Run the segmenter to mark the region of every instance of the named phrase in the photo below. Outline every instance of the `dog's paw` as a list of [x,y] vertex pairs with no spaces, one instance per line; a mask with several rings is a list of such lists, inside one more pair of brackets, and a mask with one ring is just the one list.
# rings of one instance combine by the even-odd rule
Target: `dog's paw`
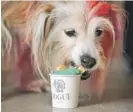
[[27,90],[34,92],[42,92],[41,89],[42,83],[44,83],[40,80],[37,80],[33,81],[27,85]]
[[33,81],[26,85],[22,85],[19,87],[18,88],[19,91],[24,92],[33,92],[40,93],[41,91],[42,81],[38,80],[34,80],[36,81]]
[[50,84],[47,84],[43,82],[42,87],[43,92],[44,91],[48,91],[47,92],[51,91],[51,89]]
[[50,85],[45,83],[43,80],[36,80],[31,82],[27,85],[23,86],[21,86],[17,89],[22,92],[31,92],[40,93],[43,91],[41,90],[50,91]]

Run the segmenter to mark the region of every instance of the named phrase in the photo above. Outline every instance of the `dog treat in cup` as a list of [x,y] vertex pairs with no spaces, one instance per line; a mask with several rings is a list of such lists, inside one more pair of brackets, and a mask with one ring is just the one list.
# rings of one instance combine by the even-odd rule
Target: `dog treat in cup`
[[65,65],[61,65],[57,67],[56,70],[63,70],[67,68]]
[[63,65],[62,65],[58,67],[54,72],[50,74],[51,84],[52,99],[52,103],[53,107],[60,108],[74,108],[78,106],[78,100],[79,94],[80,82],[81,74],[80,70],[79,70],[76,68],[71,66],[69,67],[68,68]]

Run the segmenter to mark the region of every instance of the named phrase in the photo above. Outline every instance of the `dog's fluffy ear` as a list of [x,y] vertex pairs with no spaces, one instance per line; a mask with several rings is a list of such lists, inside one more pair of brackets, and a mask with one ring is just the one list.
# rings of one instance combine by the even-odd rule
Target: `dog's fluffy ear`
[[[43,76],[42,72],[40,62],[41,64],[45,61],[43,60],[44,58],[44,53],[43,55],[44,51],[43,52],[44,48],[49,33],[52,28],[52,21],[49,15],[53,8],[52,6],[48,4],[47,6],[47,3],[45,7],[43,4],[43,6],[39,8],[29,20],[27,23],[27,29],[26,27],[27,37],[25,41],[29,44],[33,44],[31,45],[32,47],[32,52],[34,60],[35,64],[34,62],[36,68],[35,69],[39,72],[39,76],[41,76],[44,80],[45,78]],[[46,79],[45,82],[47,82]]]
[[[100,99],[103,94],[103,92],[105,88],[106,80],[108,72],[110,66],[110,62],[111,62],[113,57],[112,57],[114,49],[114,45],[109,52],[108,50],[105,50],[104,52],[105,55],[105,52],[106,51],[108,51],[107,56],[104,58],[106,58],[105,67],[102,71],[101,69],[97,71],[96,72],[91,79],[91,89],[92,93],[97,95]],[[115,35],[114,34],[115,38],[114,41],[115,41],[114,43],[115,45],[119,43],[120,43],[120,39],[122,39],[124,27],[125,18],[125,14],[123,10],[119,7],[115,5],[110,5],[110,9],[109,12],[110,10],[109,18],[112,23],[114,27]],[[104,43],[106,43],[106,39],[102,44],[104,45]],[[108,48],[106,45],[106,47],[104,46],[103,49]],[[117,52],[121,52],[119,51],[117,50]],[[117,40],[119,41],[116,41]]]

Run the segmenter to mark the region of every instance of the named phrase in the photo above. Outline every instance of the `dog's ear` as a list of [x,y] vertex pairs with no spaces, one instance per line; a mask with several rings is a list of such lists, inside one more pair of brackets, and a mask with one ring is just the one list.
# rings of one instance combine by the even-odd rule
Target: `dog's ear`
[[39,71],[40,75],[39,77],[41,76],[43,79],[44,77],[42,74],[41,66],[43,66],[39,64],[44,62],[43,58],[44,60],[44,49],[46,42],[49,33],[52,28],[53,24],[53,22],[50,16],[50,14],[52,10],[54,7],[50,4],[45,4],[47,5],[43,5],[39,7],[38,8],[35,12],[29,19],[26,26],[26,38],[25,42],[29,44],[31,44],[32,54],[34,58],[34,63],[36,67],[35,69],[38,71]]
[[[102,69],[97,70],[92,76],[90,82],[91,80],[91,92],[95,94],[100,98],[102,96],[103,92],[103,91],[105,87],[106,78],[108,73],[107,73],[110,66],[110,63],[112,59],[112,55],[114,50],[114,46],[110,48],[110,45],[111,41],[107,40],[110,38],[105,38],[102,42],[102,46],[104,53],[105,60],[104,58],[102,59],[106,61],[101,61],[105,63],[104,66],[106,66]],[[123,34],[124,24],[125,18],[125,14],[123,10],[118,6],[114,5],[111,5],[105,2],[100,2],[99,4],[101,3],[100,7],[99,8],[96,13],[97,16],[100,16],[108,18],[112,23],[114,28],[115,37],[116,38],[111,42],[113,42],[114,40],[115,45],[116,45],[121,42],[120,41],[121,40],[119,40],[118,39],[122,38]],[[93,5],[94,8],[94,5],[98,5],[96,4]],[[119,52],[118,50],[117,48],[117,52]],[[109,42],[109,44],[106,43]],[[119,43],[115,43],[117,42],[118,42]],[[115,41],[117,40],[118,40],[118,41]]]

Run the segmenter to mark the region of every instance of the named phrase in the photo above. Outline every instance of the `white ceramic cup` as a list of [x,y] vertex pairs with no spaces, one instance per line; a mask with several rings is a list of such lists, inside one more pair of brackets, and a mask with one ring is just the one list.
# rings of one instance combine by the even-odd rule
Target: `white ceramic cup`
[[81,75],[58,75],[50,74],[51,86],[52,99],[52,103],[53,107],[60,108],[76,108],[78,105],[79,90],[80,88],[80,79]]

